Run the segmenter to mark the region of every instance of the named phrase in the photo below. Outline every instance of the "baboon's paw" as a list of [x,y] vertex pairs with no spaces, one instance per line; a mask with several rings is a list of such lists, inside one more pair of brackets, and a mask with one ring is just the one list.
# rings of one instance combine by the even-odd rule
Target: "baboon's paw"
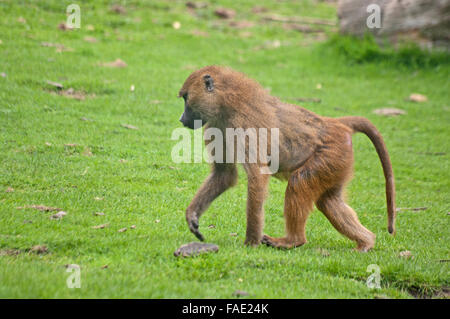
[[288,249],[300,246],[304,244],[305,242],[296,241],[290,240],[289,239],[285,237],[279,238],[275,238],[265,235],[264,235],[261,241],[261,243],[266,244],[264,245],[270,246],[275,248]]
[[202,234],[200,233],[198,228],[199,228],[198,220],[194,219],[190,219],[189,221],[188,219],[188,225],[190,230],[200,241],[204,241],[204,238]]
[[357,250],[359,252],[366,253],[370,251],[373,247],[373,244],[369,245],[365,244],[358,244],[358,246],[354,249]]

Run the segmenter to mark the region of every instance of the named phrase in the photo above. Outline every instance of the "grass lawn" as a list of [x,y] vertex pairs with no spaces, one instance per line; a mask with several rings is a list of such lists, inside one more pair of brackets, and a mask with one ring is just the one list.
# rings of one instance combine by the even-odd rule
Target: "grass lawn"
[[[107,1],[81,1],[81,29],[65,31],[57,28],[66,18],[65,9],[72,1],[25,1],[7,0],[0,3],[0,89],[0,298],[230,298],[235,290],[244,290],[253,298],[411,298],[415,296],[448,297],[449,275],[450,107],[448,58],[426,66],[397,63],[391,59],[358,62],[337,49],[337,45],[314,33],[306,34],[284,28],[282,22],[262,22],[263,15],[305,16],[336,21],[336,6],[320,1],[211,1],[208,7],[189,13],[183,1],[117,1],[127,8],[123,13],[115,13]],[[173,253],[181,244],[196,240],[187,228],[184,212],[199,185],[209,172],[208,164],[176,164],[171,161],[172,131],[182,125],[178,121],[184,103],[175,97],[186,77],[195,69],[210,64],[227,65],[244,72],[271,90],[272,94],[326,116],[360,115],[369,118],[382,132],[390,153],[396,179],[398,207],[427,207],[420,211],[409,210],[398,212],[396,237],[388,235],[383,173],[374,147],[364,135],[354,135],[355,175],[348,192],[349,203],[357,211],[362,223],[377,235],[376,247],[366,254],[353,251],[354,243],[340,235],[319,211],[313,211],[307,226],[308,244],[292,250],[278,250],[263,246],[249,248],[244,246],[246,193],[246,177],[241,167],[239,183],[215,201],[201,219],[200,228],[207,241],[220,245],[219,253],[184,259],[174,258]],[[270,195],[265,205],[265,233],[276,237],[284,235],[283,202],[286,183],[273,179],[270,185]],[[81,266],[81,289],[68,289],[66,263]],[[236,9],[235,21],[248,21],[235,27],[212,13],[218,6]],[[381,289],[369,289],[366,284],[369,264],[377,264],[381,272]],[[48,218],[54,213],[29,208],[16,209],[28,205],[44,205],[60,208],[68,214],[58,221]],[[391,107],[403,109],[407,114],[395,117],[373,115],[373,109]],[[412,92],[427,95],[428,101],[421,103],[405,101]],[[104,66],[119,58],[128,65],[122,68]],[[36,245],[45,245],[49,251],[40,254],[29,250]],[[267,13],[252,13],[254,6],[266,6]],[[295,101],[304,97],[321,99],[320,103]],[[60,82],[64,87],[60,91],[46,81]],[[334,27],[321,26],[331,38]],[[398,256],[405,251],[412,253],[410,258]],[[102,224],[110,224],[102,229],[92,228]],[[178,28],[172,27],[175,20],[182,25]]]

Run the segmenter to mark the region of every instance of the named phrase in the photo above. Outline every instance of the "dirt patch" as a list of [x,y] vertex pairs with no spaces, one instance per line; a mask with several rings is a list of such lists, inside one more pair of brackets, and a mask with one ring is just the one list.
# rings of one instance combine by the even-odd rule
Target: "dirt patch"
[[100,64],[98,65],[105,67],[118,68],[122,68],[127,67],[127,63],[119,58],[117,58],[117,59],[111,62],[98,63]]
[[18,207],[15,209],[25,209],[30,208],[38,210],[47,212],[52,211],[62,211],[62,209],[54,207],[47,206],[41,205],[26,205],[24,206]]
[[20,254],[21,252],[20,250],[16,249],[4,249],[0,250],[0,256],[16,256]]
[[47,91],[51,94],[54,95],[64,96],[65,97],[83,101],[84,100],[88,97],[90,98],[94,98],[95,96],[95,94],[88,94],[82,91],[78,91],[72,88],[68,88],[67,90],[62,90],[60,89],[56,91]]

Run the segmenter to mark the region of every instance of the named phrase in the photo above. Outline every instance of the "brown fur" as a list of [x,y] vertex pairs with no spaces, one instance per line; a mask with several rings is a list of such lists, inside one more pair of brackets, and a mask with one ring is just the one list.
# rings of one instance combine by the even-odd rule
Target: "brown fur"
[[[247,222],[246,245],[256,245],[262,243],[275,247],[289,248],[303,245],[306,241],[305,229],[306,221],[315,204],[339,232],[357,243],[357,248],[361,251],[366,251],[374,247],[375,235],[361,225],[355,212],[343,200],[343,189],[352,176],[353,164],[352,134],[356,132],[364,132],[373,142],[381,160],[386,180],[386,193],[388,205],[388,228],[390,233],[395,233],[395,192],[393,172],[387,151],[382,138],[377,130],[367,119],[358,117],[347,117],[335,119],[320,116],[299,106],[285,103],[270,95],[260,85],[243,74],[226,67],[208,66],[196,71],[190,75],[179,92],[179,96],[187,96],[186,103],[196,114],[200,114],[209,127],[215,127],[222,130],[225,137],[225,128],[279,128],[279,171],[273,176],[288,180],[285,196],[284,212],[286,224],[286,235],[281,238],[274,238],[263,234],[264,213],[263,208],[270,175],[261,174],[260,168],[267,164],[260,162],[242,164],[248,176]],[[237,173],[235,164],[223,164],[213,163],[211,175],[206,179],[187,209],[186,216],[190,229],[199,239],[204,240],[198,229],[198,219],[214,199],[236,183]],[[214,80],[214,89],[205,89],[205,75]]]

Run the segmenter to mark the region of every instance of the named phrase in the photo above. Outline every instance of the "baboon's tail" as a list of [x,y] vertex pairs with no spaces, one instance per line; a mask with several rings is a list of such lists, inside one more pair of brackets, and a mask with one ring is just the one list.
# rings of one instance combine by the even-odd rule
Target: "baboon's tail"
[[380,159],[382,166],[386,182],[386,194],[388,218],[388,232],[395,235],[395,219],[396,215],[395,202],[395,188],[394,177],[392,167],[387,149],[383,139],[376,127],[367,119],[363,117],[342,117],[337,119],[355,132],[361,132],[367,135],[374,145]]

